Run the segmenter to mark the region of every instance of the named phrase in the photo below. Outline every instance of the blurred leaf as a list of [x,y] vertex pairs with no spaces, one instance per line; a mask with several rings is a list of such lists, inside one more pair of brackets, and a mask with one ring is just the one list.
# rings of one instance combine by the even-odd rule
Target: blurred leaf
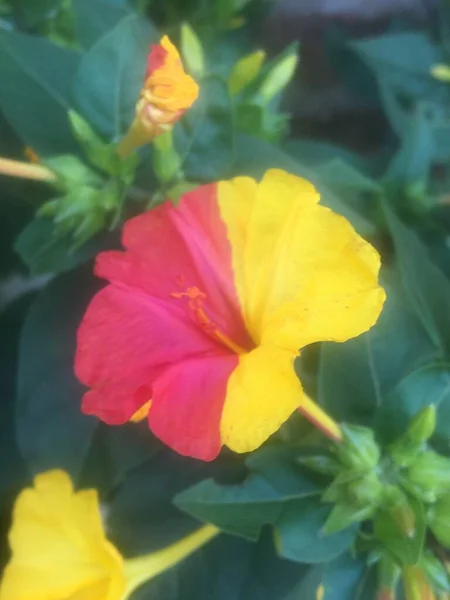
[[250,543],[238,538],[221,535],[172,570],[145,585],[132,596],[133,600],[281,600],[302,578],[306,569],[303,566],[278,558],[267,535],[257,543]]
[[431,97],[440,92],[445,94],[445,87],[434,79],[430,74],[431,67],[443,59],[442,52],[436,44],[432,43],[425,33],[419,32],[400,32],[398,33],[389,33],[375,37],[360,39],[349,43],[349,47],[355,51],[368,65],[375,73],[381,79],[386,83],[413,96],[425,97],[428,93]]
[[374,522],[374,531],[377,538],[382,542],[383,546],[399,560],[401,565],[412,565],[417,563],[421,556],[425,538],[426,528],[424,509],[418,501],[413,498],[408,498],[408,503],[415,516],[414,530],[412,534],[404,531],[399,521],[389,509],[379,512]]
[[51,273],[57,273],[67,271],[87,261],[101,250],[114,244],[116,240],[114,233],[102,233],[91,239],[80,248],[74,249],[74,241],[69,235],[59,236],[55,234],[55,226],[52,220],[48,218],[40,217],[31,221],[18,237],[15,244],[15,250],[29,269],[31,274],[36,275]]
[[0,507],[2,503],[2,497],[5,492],[12,491],[25,484],[27,476],[26,466],[21,455],[16,438],[15,423],[15,405],[17,393],[17,383],[16,379],[20,333],[24,318],[32,297],[28,296],[17,301],[6,309],[0,316],[0,453],[8,459],[3,461],[0,471]]
[[78,38],[83,47],[88,49],[94,44],[103,36],[112,29],[125,17],[130,13],[130,11],[127,0],[72,0],[73,9],[75,17],[76,30]]
[[2,58],[0,65],[0,105],[6,117],[26,145],[30,145],[39,154],[45,155],[69,152],[75,149],[76,145],[68,123],[67,112],[70,107],[69,101],[72,90],[73,78],[79,62],[79,55],[75,52],[59,47],[41,38],[3,31],[0,35],[0,51]]
[[414,308],[428,335],[431,342],[443,357],[450,351],[450,312],[448,308],[450,304],[450,283],[440,269],[431,262],[425,247],[413,231],[409,230],[397,217],[389,206],[385,202],[384,209],[389,229],[394,242],[396,257],[403,286],[410,303]]
[[173,497],[187,487],[197,483],[214,472],[217,468],[216,463],[206,463],[178,455],[161,445],[152,435],[145,423],[148,446],[153,448],[153,457],[127,473],[109,505],[109,521],[115,542],[122,551],[132,555],[148,552],[172,543],[200,525],[192,517],[181,511],[172,503]]
[[340,146],[318,140],[301,138],[303,139],[295,139],[287,140],[284,145],[284,151],[289,154],[293,158],[306,166],[315,166],[319,167],[324,164],[336,160],[341,161],[352,167],[361,173],[366,174],[370,171],[370,162],[358,154]]
[[334,559],[346,550],[353,543],[359,526],[352,526],[337,533],[329,535],[325,535],[322,530],[330,513],[330,507],[322,504],[318,496],[286,502],[281,515],[274,526],[276,546],[280,556],[297,562],[310,564],[324,562]]
[[73,369],[77,327],[89,300],[99,285],[90,274],[91,266],[64,275],[54,280],[38,296],[27,315],[21,336],[18,381],[17,428],[19,444],[28,467],[34,473],[56,467],[64,468],[76,479],[80,473],[84,461],[89,450],[97,421],[81,413],[81,399],[84,390],[82,385],[76,380]]
[[27,27],[31,29],[46,19],[56,9],[60,6],[62,0],[16,0],[20,15],[23,17]]
[[[376,410],[381,404],[386,395],[401,379],[414,369],[434,358],[437,352],[428,339],[425,331],[413,308],[397,289],[391,285],[384,285],[388,297],[377,324],[366,333],[343,344],[327,343],[322,345],[318,387],[318,397],[325,410],[338,420],[362,423],[370,425]],[[392,279],[398,276],[394,272]]]
[[378,411],[375,423],[379,439],[386,444],[390,443],[405,432],[411,418],[415,416],[424,406],[435,405],[437,410],[436,426],[433,441],[439,445],[443,452],[449,452],[450,431],[450,365],[432,364],[414,371],[399,382],[386,397]]
[[184,117],[175,128],[175,147],[183,159],[184,169],[188,177],[193,180],[208,181],[220,179],[226,176],[232,163],[234,154],[234,133],[231,100],[227,85],[222,79],[215,77],[208,77],[202,81],[199,97],[192,107],[186,111]]
[[144,83],[150,44],[159,42],[159,34],[150,23],[135,14],[130,14],[119,21],[117,25],[97,41],[81,60],[75,82],[75,99],[80,112],[97,131],[110,139],[120,137],[130,126],[135,114],[135,106]]
[[434,148],[434,138],[430,112],[426,103],[419,103],[409,120],[407,129],[404,134],[401,140],[400,147],[389,165],[385,178],[400,184],[412,184],[418,182],[423,182],[424,186],[427,181],[432,164]]

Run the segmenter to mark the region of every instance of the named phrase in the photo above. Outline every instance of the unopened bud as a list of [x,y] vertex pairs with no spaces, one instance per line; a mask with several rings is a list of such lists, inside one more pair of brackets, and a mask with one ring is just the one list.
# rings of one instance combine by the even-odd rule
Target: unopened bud
[[424,443],[433,435],[436,424],[436,409],[434,405],[430,405],[423,408],[411,421],[407,430],[407,432],[411,440],[420,443]]
[[351,504],[342,502],[335,505],[332,510],[322,530],[323,535],[330,535],[338,532],[346,528],[355,523],[363,521],[373,516],[375,509],[374,507],[370,506],[359,508]]
[[348,484],[348,492],[353,500],[360,506],[378,505],[381,499],[383,490],[383,486],[375,472],[371,472],[365,476],[357,479],[357,480]]
[[189,72],[196,77],[200,78],[204,76],[205,66],[204,51],[200,40],[192,28],[188,23],[183,23],[181,27],[181,53],[185,64]]
[[284,90],[291,80],[295,72],[298,62],[298,57],[296,52],[285,57],[272,68],[260,88],[260,93],[266,102],[270,102],[275,96]]
[[341,428],[344,440],[337,448],[338,452],[338,456],[342,463],[349,468],[356,469],[362,471],[371,471],[378,463],[380,456],[380,449],[375,439],[373,431],[364,427],[344,424]]
[[403,587],[404,591],[405,600],[436,600],[436,597],[426,576],[422,568],[418,566],[404,566],[402,570]]
[[431,502],[435,501],[438,497],[450,492],[450,459],[442,456],[432,451],[426,451],[419,455],[414,461],[407,471],[406,482],[411,484],[413,490],[424,500]]
[[442,82],[446,83],[450,83],[450,66],[443,64],[437,64],[432,67],[430,72],[432,76]]
[[257,77],[260,72],[266,56],[265,52],[261,49],[242,58],[235,64],[229,77],[228,83],[229,89],[231,95],[236,95],[248,86]]

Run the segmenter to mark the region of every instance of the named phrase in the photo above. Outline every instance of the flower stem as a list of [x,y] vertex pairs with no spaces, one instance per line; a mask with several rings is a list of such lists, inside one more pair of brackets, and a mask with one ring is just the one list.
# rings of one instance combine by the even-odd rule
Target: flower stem
[[211,525],[205,525],[193,533],[164,549],[139,557],[125,561],[125,574],[127,582],[126,592],[123,598],[128,598],[132,592],[145,582],[155,577],[165,571],[173,567],[219,534],[220,530]]
[[143,145],[147,144],[152,140],[152,136],[146,128],[142,124],[138,118],[135,118],[128,131],[121,140],[117,143],[116,148],[117,154],[122,158],[126,158]]
[[0,158],[0,174],[16,177],[35,180],[50,182],[56,181],[56,175],[51,170],[44,166],[4,158]]

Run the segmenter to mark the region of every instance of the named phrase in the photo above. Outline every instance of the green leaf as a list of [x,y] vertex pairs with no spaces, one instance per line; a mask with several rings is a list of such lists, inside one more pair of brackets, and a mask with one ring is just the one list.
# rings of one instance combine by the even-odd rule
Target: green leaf
[[65,468],[75,479],[79,474],[90,447],[97,420],[81,413],[81,400],[84,389],[75,377],[73,370],[76,330],[89,300],[98,288],[98,284],[93,282],[89,267],[62,276],[54,280],[38,296],[26,317],[20,342],[17,413],[17,431],[20,448],[30,470],[34,473],[56,467]]
[[67,271],[87,261],[101,250],[115,244],[116,240],[114,234],[100,234],[90,240],[80,248],[74,249],[73,239],[69,236],[56,236],[55,231],[55,225],[51,219],[41,217],[35,219],[25,228],[17,239],[15,245],[15,250],[34,276],[49,273],[58,273]]
[[52,11],[58,8],[61,3],[61,0],[40,0],[37,2],[34,0],[16,0],[20,14],[23,18],[26,24],[27,28],[32,28],[42,22],[51,15]]
[[231,99],[226,82],[220,78],[212,76],[202,80],[199,97],[192,107],[187,110],[183,118],[174,129],[175,141],[175,148],[182,157],[184,169],[188,177],[193,180],[208,181],[224,178],[228,173],[234,157],[234,132]]
[[435,363],[414,371],[399,382],[385,398],[377,413],[375,424],[378,438],[385,444],[389,444],[405,432],[411,419],[424,407],[432,405],[436,406],[436,428],[432,440],[443,451],[448,451],[450,436],[450,371],[448,366]]
[[11,32],[0,32],[0,51],[2,58],[0,65],[0,105],[7,119],[21,138],[24,144],[32,146],[37,153],[44,155],[69,152],[77,148],[68,123],[67,114],[74,76],[79,62],[79,56],[76,52],[62,48],[50,43],[44,39]]
[[416,32],[387,33],[380,36],[352,41],[349,45],[366,63],[380,79],[413,96],[422,96],[445,92],[445,87],[434,79],[430,74],[430,67],[443,60],[442,53],[438,46],[430,41],[426,33]]
[[289,501],[285,505],[281,516],[274,525],[276,545],[280,556],[301,563],[317,563],[329,561],[337,557],[351,545],[355,538],[358,526],[352,526],[337,533],[329,535],[323,533],[324,526],[330,513],[330,507],[322,505],[318,497],[307,498]]
[[430,261],[426,248],[414,233],[401,222],[389,206],[385,202],[384,211],[394,243],[397,261],[403,286],[410,303],[414,308],[428,335],[431,342],[443,357],[450,351],[450,312],[448,308],[450,304],[450,283],[440,269]]
[[131,14],[121,20],[112,30],[107,33],[86,53],[81,61],[76,78],[74,92],[78,109],[94,128],[108,138],[117,138],[124,134],[131,124],[135,113],[135,107],[145,80],[145,74],[150,44],[159,42],[159,35],[152,25],[135,14]]
[[250,456],[247,462],[252,473],[239,485],[221,485],[210,479],[202,482],[178,495],[175,501],[176,505],[198,519],[214,523],[224,530],[251,539],[257,539],[263,525],[273,523],[280,516],[283,505],[292,498],[301,498],[319,494],[321,490],[304,473],[301,467],[295,463],[291,454],[284,448],[273,448],[267,447]]
[[379,513],[374,522],[374,530],[376,537],[380,540],[384,547],[388,550],[404,565],[413,565],[417,563],[421,556],[425,538],[426,528],[425,516],[423,507],[418,501],[413,498],[408,498],[408,504],[415,517],[413,533],[404,531],[401,524],[394,514],[392,510],[387,509]]
[[121,19],[130,14],[130,9],[126,0],[72,0],[77,36],[82,46],[88,49],[94,44],[103,36],[117,25]]
[[[387,299],[377,324],[366,333],[343,344],[326,343],[322,345],[318,384],[318,398],[321,405],[337,420],[362,423],[370,425],[377,409],[391,389],[410,372],[425,363],[429,363],[436,356],[436,349],[432,346],[420,321],[403,295],[391,285],[384,285],[387,295]],[[397,276],[392,273],[393,278]]]

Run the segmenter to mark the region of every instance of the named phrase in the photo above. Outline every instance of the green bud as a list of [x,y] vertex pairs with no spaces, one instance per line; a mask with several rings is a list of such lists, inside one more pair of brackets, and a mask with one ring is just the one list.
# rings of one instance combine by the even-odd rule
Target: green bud
[[440,63],[433,66],[430,71],[431,75],[435,78],[442,82],[446,83],[450,83],[450,68],[448,65]]
[[373,431],[364,427],[345,424],[341,427],[343,435],[343,442],[337,448],[338,457],[343,464],[347,467],[361,471],[370,471],[377,466],[380,456],[380,449],[375,439]]
[[444,457],[430,450],[422,453],[417,457],[409,468],[405,480],[406,485],[411,484],[411,489],[425,500],[429,502],[433,502],[440,496],[446,493],[450,492],[450,459]]
[[381,500],[383,491],[383,486],[375,472],[371,472],[348,485],[348,492],[350,496],[358,506],[363,506],[374,505],[378,506]]
[[431,530],[439,542],[446,548],[450,548],[450,494],[438,500],[430,510],[428,514],[428,523]]
[[436,423],[436,410],[433,404],[423,408],[416,416],[411,419],[408,429],[403,435],[390,446],[389,451],[390,456],[398,466],[405,467],[410,466],[416,459],[426,441],[433,435]]
[[181,177],[181,158],[173,146],[173,141],[172,132],[170,131],[156,137],[153,142],[153,153],[152,157],[154,170],[159,182],[165,184],[170,183]]
[[338,532],[350,526],[355,523],[361,522],[373,516],[376,509],[372,506],[361,508],[355,506],[350,503],[346,503],[342,502],[335,505],[332,510],[322,530],[323,535],[330,535]]
[[265,52],[262,50],[258,50],[240,59],[234,66],[228,80],[228,86],[231,95],[236,95],[248,86],[253,81],[254,81],[260,72],[266,56]]
[[281,93],[291,80],[295,72],[298,62],[298,57],[296,53],[292,53],[281,60],[271,69],[261,85],[260,94],[266,102],[270,102],[277,94]]
[[44,163],[57,175],[57,181],[55,185],[61,190],[70,192],[75,188],[79,188],[83,186],[92,187],[98,187],[102,185],[103,180],[95,171],[90,168],[78,158],[73,155],[63,155],[48,159]]
[[119,175],[121,167],[122,161],[116,151],[115,147],[104,142],[95,132],[86,120],[73,110],[69,110],[68,114],[72,129],[76,138],[80,144],[91,164],[108,174],[113,175]]
[[433,435],[436,425],[436,409],[434,405],[430,405],[423,408],[410,422],[407,432],[411,440],[420,443],[425,443]]
[[305,456],[299,457],[295,460],[302,465],[316,472],[320,473],[324,475],[335,475],[339,472],[341,468],[339,464],[335,458],[325,455],[313,455],[309,456]]
[[188,23],[183,23],[181,26],[181,51],[183,59],[188,71],[194,76],[200,78],[204,76],[205,70],[205,63],[203,47],[200,40],[192,28]]

